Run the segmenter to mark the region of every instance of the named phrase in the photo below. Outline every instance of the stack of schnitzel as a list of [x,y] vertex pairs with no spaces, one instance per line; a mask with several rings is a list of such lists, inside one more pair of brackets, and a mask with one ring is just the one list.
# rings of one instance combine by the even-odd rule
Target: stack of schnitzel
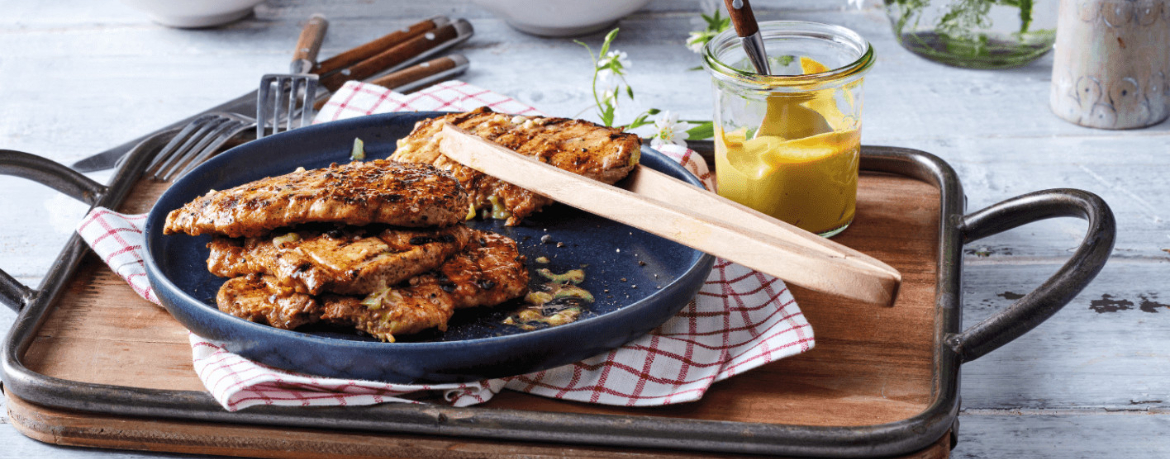
[[504,236],[462,226],[471,204],[467,192],[455,179],[431,166],[376,160],[292,173],[260,180],[222,191],[212,191],[168,214],[164,233],[213,234],[208,269],[218,276],[230,278],[217,293],[218,309],[245,319],[287,329],[318,322],[352,327],[388,342],[396,336],[436,328],[443,330],[456,308],[495,305],[527,293],[528,273],[514,241]]
[[577,119],[508,116],[483,108],[419,122],[410,135],[400,141],[392,159],[353,163],[271,177],[226,190],[210,192],[168,214],[164,234],[214,235],[208,266],[213,275],[229,278],[217,294],[218,309],[245,319],[285,329],[320,322],[352,327],[386,341],[431,328],[444,329],[455,308],[496,305],[527,294],[528,274],[515,242],[504,236],[463,226],[460,222],[482,211],[513,226],[553,201],[545,197],[485,175],[440,155],[438,130],[447,121],[504,146],[569,171],[611,184],[627,176],[641,156],[638,136]]

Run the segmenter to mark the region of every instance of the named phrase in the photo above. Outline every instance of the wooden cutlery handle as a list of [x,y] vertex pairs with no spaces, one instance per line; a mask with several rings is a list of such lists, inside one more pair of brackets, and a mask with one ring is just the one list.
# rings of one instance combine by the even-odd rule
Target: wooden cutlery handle
[[314,14],[306,24],[299,37],[293,56],[292,60],[295,61],[303,59],[311,62],[315,62],[326,32],[328,25],[328,21],[320,14]]
[[320,84],[333,93],[349,80],[361,80],[374,75],[383,70],[392,67],[458,36],[457,28],[453,25],[449,24],[433,31],[424,33],[352,66],[322,78]]
[[[466,58],[458,54],[450,56],[446,56],[430,60],[378,78],[368,82],[394,90],[420,80],[455,68],[460,65],[460,61],[466,62]],[[329,100],[324,98],[314,104],[314,110],[321,110]]]
[[455,68],[458,64],[455,60],[450,57],[444,56],[380,77],[369,82],[370,83],[385,87],[390,89],[394,89],[415,81]]
[[356,64],[423,34],[441,27],[450,23],[448,17],[440,16],[419,22],[408,27],[391,33],[370,42],[344,52],[322,62],[314,70],[315,74],[322,76]]
[[748,37],[758,32],[758,25],[748,0],[724,0],[729,15],[739,37]]

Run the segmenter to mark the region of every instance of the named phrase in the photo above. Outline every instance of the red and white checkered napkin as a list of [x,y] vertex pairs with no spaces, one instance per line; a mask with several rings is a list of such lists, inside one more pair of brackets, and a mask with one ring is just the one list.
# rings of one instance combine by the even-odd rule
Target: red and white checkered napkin
[[[615,350],[568,365],[530,374],[462,384],[409,385],[315,377],[265,366],[226,351],[222,345],[190,334],[195,370],[211,394],[227,409],[233,411],[256,405],[316,406],[365,405],[387,402],[415,402],[398,396],[419,391],[441,391],[448,402],[461,407],[485,402],[504,388],[560,399],[623,406],[654,406],[699,400],[711,384],[772,361],[807,351],[815,345],[812,330],[781,280],[720,259],[694,301],[675,316],[649,334]],[[503,113],[540,114],[534,109],[515,100],[454,80],[407,96],[376,86],[349,82],[320,111],[317,122],[395,111],[418,110],[469,110],[486,104]],[[123,215],[99,207],[88,214],[77,230],[100,257],[145,299],[158,303],[146,280],[142,256],[142,215]],[[684,147],[668,146],[660,151],[677,160],[711,186],[713,180],[705,165]]]

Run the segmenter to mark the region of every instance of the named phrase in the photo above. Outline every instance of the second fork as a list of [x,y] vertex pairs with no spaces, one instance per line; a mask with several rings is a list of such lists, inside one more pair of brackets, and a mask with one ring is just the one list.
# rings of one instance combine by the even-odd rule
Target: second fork
[[256,139],[264,138],[267,125],[272,125],[271,135],[280,132],[282,117],[286,120],[284,130],[289,130],[309,124],[312,118],[313,104],[317,96],[318,76],[310,73],[314,65],[326,31],[328,23],[322,15],[316,14],[309,19],[299,37],[290,67],[290,74],[267,74],[262,77],[257,98],[257,112]]
[[225,112],[211,112],[192,120],[163,147],[148,166],[147,173],[152,175],[157,180],[168,181],[177,176],[181,176],[200,164],[217,151],[233,137],[255,126],[255,120],[246,116]]

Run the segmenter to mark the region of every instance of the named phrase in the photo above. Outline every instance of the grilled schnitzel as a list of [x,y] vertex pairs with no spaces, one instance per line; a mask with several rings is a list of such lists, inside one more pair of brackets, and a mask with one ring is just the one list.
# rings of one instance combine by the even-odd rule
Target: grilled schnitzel
[[637,135],[585,121],[564,118],[515,116],[496,113],[485,106],[476,110],[420,121],[410,135],[398,141],[397,149],[390,159],[404,162],[430,164],[451,173],[469,192],[476,211],[490,209],[494,218],[507,219],[507,225],[514,225],[554,201],[524,189],[498,180],[455,162],[440,154],[439,146],[442,120],[525,155],[534,156],[542,161],[568,171],[609,184],[615,183],[628,175],[640,158],[640,141]]
[[438,270],[414,277],[401,284],[374,292],[365,296],[326,294],[315,296],[299,293],[270,276],[252,274],[228,280],[218,292],[217,301],[220,310],[248,320],[265,323],[278,328],[291,329],[304,324],[320,321],[353,327],[385,341],[394,341],[394,335],[412,334],[431,328],[443,329],[456,308],[495,305],[527,293],[528,274],[524,257],[519,254],[515,241],[494,233],[470,230],[472,234],[464,249],[443,263]]
[[217,295],[217,303],[220,310],[240,318],[282,329],[292,330],[304,325],[321,322],[344,326],[350,326],[383,340],[393,342],[395,335],[413,334],[431,328],[444,329],[454,310],[450,302],[438,300],[446,295],[437,285],[395,291],[393,303],[372,308],[359,296],[328,294],[317,297],[295,292],[272,276],[250,274],[230,279],[223,285]]
[[462,250],[472,231],[462,224],[439,229],[375,228],[350,227],[325,231],[301,230],[243,240],[218,237],[208,244],[211,254],[208,260],[209,272],[221,277],[235,277],[250,274],[267,274],[275,277],[282,285],[292,287],[298,292],[316,295],[326,292],[361,295],[382,289],[438,267],[452,255]]
[[185,233],[190,235],[215,234],[233,237],[256,237],[278,228],[313,222],[329,222],[360,226],[375,223],[410,227],[449,226],[466,218],[470,203],[467,192],[455,179],[429,165],[400,163],[384,160],[338,164],[315,170],[302,170],[281,176],[265,178],[227,190],[209,192],[167,215],[164,234]]
[[506,236],[486,231],[472,230],[473,233],[464,250],[444,263],[435,271],[411,278],[406,284],[410,288],[420,288],[435,286],[449,295],[453,308],[464,308],[495,305],[523,295],[528,291],[529,274],[526,268],[526,258],[519,253],[516,242]]
[[218,307],[221,311],[254,322],[267,324],[273,327],[291,330],[303,325],[316,322],[320,319],[321,309],[316,299],[303,293],[299,293],[287,286],[282,286],[275,277],[252,274],[231,279],[221,286],[216,298]]

